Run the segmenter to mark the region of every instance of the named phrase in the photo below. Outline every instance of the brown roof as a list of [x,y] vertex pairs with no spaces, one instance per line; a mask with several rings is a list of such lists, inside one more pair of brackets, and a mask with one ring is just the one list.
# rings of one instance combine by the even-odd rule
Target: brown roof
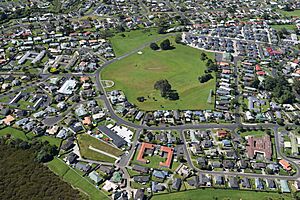
[[248,157],[252,159],[255,155],[257,153],[263,153],[265,157],[265,158],[270,160],[272,157],[272,145],[269,134],[264,136],[264,137],[257,138],[252,136],[248,137],[248,143],[246,148],[248,156]]

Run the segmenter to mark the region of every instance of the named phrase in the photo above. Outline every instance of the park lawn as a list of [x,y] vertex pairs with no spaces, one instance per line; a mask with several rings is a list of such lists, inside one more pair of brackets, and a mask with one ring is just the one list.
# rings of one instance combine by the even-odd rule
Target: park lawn
[[272,28],[279,31],[283,28],[285,28],[287,30],[295,30],[296,28],[296,26],[292,24],[286,24],[284,25],[271,25]]
[[266,133],[265,132],[260,130],[256,131],[252,130],[254,131],[248,131],[239,133],[241,134],[239,135],[243,137],[248,136],[255,136],[260,137],[265,135]]
[[288,17],[291,16],[295,16],[300,17],[300,9],[292,11],[287,11],[279,10],[278,12]]
[[[206,67],[206,61],[200,61],[200,54],[202,51],[187,46],[175,43],[173,37],[171,41],[176,49],[164,51],[154,51],[147,47],[142,51],[142,55],[135,54],[121,60],[112,64],[103,70],[101,75],[102,79],[115,81],[115,86],[107,90],[113,90],[118,89],[123,91],[130,102],[136,105],[142,110],[150,111],[155,110],[177,110],[175,109],[185,110],[189,109],[193,110],[206,109],[213,109],[214,105],[213,103],[208,103],[207,101],[211,90],[215,91],[215,78],[207,82],[202,84],[198,81],[198,77],[204,74]],[[174,101],[162,98],[159,91],[154,89],[155,82],[162,79],[167,79],[171,85],[173,89],[177,91],[179,95],[179,100]],[[141,102],[137,101],[137,97],[143,97],[147,98],[145,102]],[[214,54],[212,53],[206,53],[210,59],[214,59]],[[215,102],[213,98],[211,102]]]
[[114,163],[115,161],[115,159],[106,155],[100,153],[89,149],[89,146],[91,146],[102,151],[104,151],[111,154],[117,156],[119,156],[124,153],[122,151],[107,144],[91,136],[84,134],[78,136],[78,142],[80,149],[80,150],[82,157],[89,159],[106,162]]
[[[136,30],[128,32],[119,33],[109,39],[112,44],[113,49],[116,56],[120,56],[130,52],[140,47],[144,44],[152,41],[162,36],[157,33],[157,28],[153,28],[149,29],[146,29]],[[126,37],[122,37],[123,33]]]
[[67,182],[74,187],[78,189],[85,194],[89,196],[91,200],[109,199],[103,192],[99,190],[91,183],[86,179],[79,174],[73,169],[72,169],[66,164],[61,160],[57,158],[54,158],[53,160],[48,163],[47,164],[47,165],[53,172],[59,176],[65,181]]
[[241,200],[239,199],[246,200],[258,199],[262,200],[273,199],[271,200],[280,199],[291,200],[292,198],[290,194],[281,194],[273,192],[261,192],[236,190],[222,189],[217,189],[205,188],[207,189],[188,190],[190,191],[173,193],[167,194],[155,195],[150,199],[155,200],[166,200],[170,199],[177,200],[196,200],[201,199],[205,200],[222,199]]
[[8,134],[12,135],[15,139],[16,138],[26,141],[28,140],[24,132],[11,127],[7,127],[5,128],[0,130],[0,137],[5,135]]

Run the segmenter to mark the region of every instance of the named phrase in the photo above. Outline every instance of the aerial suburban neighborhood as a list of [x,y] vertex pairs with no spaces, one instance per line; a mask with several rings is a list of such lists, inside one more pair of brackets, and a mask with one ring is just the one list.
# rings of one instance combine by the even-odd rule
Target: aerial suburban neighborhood
[[300,199],[300,2],[296,0],[206,0],[54,0],[1,0],[0,6],[0,200],[33,199],[150,200],[167,199],[182,200],[215,199],[251,200]]

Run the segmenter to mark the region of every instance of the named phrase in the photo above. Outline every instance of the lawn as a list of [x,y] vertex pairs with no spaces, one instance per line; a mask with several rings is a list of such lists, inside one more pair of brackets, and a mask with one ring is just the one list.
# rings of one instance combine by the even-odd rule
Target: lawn
[[166,200],[170,199],[177,200],[196,200],[201,199],[205,200],[222,199],[241,200],[239,199],[247,200],[258,199],[263,200],[267,200],[283,199],[287,200],[292,199],[291,195],[289,194],[282,194],[271,192],[258,192],[235,190],[213,189],[207,188],[205,189],[191,190],[184,192],[180,192],[168,194],[155,195],[150,199],[155,200]]
[[[120,56],[142,46],[144,44],[152,41],[162,36],[157,33],[157,29],[141,29],[143,30],[138,30],[127,32],[125,32],[117,34],[110,39],[110,41],[112,44],[113,49],[116,56]],[[124,33],[125,37],[122,36]]]
[[54,145],[58,147],[60,146],[61,140],[61,139],[55,137],[49,136],[43,136],[39,137],[36,137],[42,141],[48,141],[50,145]]
[[27,138],[24,132],[13,128],[11,127],[7,127],[5,128],[0,130],[0,137],[5,135],[8,134],[12,135],[15,138],[21,139],[25,141],[27,140]]
[[32,132],[28,133],[27,132],[27,137],[23,131],[11,127],[7,127],[5,128],[0,130],[0,137],[7,134],[11,134],[14,138],[18,138],[23,140],[25,141],[30,140],[34,138],[36,138],[41,141],[47,141],[50,143],[48,144],[54,145],[58,147],[60,146],[61,139],[50,136],[42,136],[38,137],[33,134]]
[[78,136],[78,141],[80,149],[81,155],[85,158],[101,161],[114,163],[115,161],[115,159],[113,158],[100,153],[89,149],[89,146],[91,146],[102,151],[104,151],[113,155],[118,156],[122,155],[123,153],[122,151],[107,144],[91,136],[84,134]]
[[144,163],[137,161],[137,159],[138,151],[136,151],[133,158],[131,162],[133,164],[144,166],[149,168],[160,169],[167,171],[175,171],[180,164],[179,162],[175,162],[173,161],[171,165],[171,169],[164,167],[160,167],[160,162],[165,162],[166,160],[166,158],[163,158],[157,155],[143,157],[147,160],[149,160],[149,163]]
[[91,183],[86,179],[79,174],[73,169],[72,169],[61,160],[57,158],[53,158],[55,159],[46,164],[50,169],[51,170],[59,176],[65,181],[72,185],[73,187],[77,188],[81,191],[89,196],[91,200],[109,199],[104,193],[99,190]]
[[265,131],[261,131],[261,130],[256,131],[252,130],[254,131],[248,131],[239,133],[241,134],[239,135],[243,137],[248,136],[258,136],[256,137],[264,136],[265,135]]
[[[144,49],[142,55],[135,54],[112,64],[103,70],[101,75],[104,80],[113,80],[116,85],[108,90],[118,89],[123,91],[130,102],[138,106],[140,109],[148,111],[155,110],[170,110],[179,109],[183,110],[190,109],[194,110],[205,109],[213,109],[214,105],[207,102],[209,96],[210,90],[215,90],[215,78],[205,83],[200,84],[198,77],[204,74],[206,61],[200,61],[200,55],[201,51],[190,47],[179,44],[175,44],[173,37],[171,41],[176,49],[164,51],[153,51],[148,47]],[[161,79],[167,79],[171,85],[173,89],[177,91],[179,95],[179,100],[173,101],[162,98],[159,91],[154,89],[155,82]],[[146,97],[146,101],[142,102],[137,101],[137,97],[142,97]],[[206,53],[209,58],[213,59],[214,55],[213,53]]]
[[291,16],[295,16],[300,17],[300,9],[298,10],[291,11],[287,11],[279,10],[278,12],[288,17]]
[[296,28],[296,26],[292,24],[286,24],[284,25],[271,25],[272,28],[279,31],[283,28],[285,28],[287,30],[295,30]]

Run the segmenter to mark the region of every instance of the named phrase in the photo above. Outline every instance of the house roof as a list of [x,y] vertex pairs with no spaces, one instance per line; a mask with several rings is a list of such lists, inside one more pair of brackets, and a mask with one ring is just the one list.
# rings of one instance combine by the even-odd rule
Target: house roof
[[115,133],[110,129],[105,126],[101,126],[97,128],[100,130],[98,131],[100,131],[104,134],[108,136],[108,137],[112,139],[113,144],[117,146],[119,148],[127,144],[127,142],[125,140]]
[[154,149],[154,145],[152,144],[143,142],[139,151],[137,158],[137,160],[141,162],[146,163],[147,161],[143,158],[145,150],[148,149]]
[[164,162],[160,162],[160,166],[166,167],[170,168],[173,156],[174,151],[173,148],[162,146],[161,149],[161,151],[169,153],[167,155],[167,160]]

